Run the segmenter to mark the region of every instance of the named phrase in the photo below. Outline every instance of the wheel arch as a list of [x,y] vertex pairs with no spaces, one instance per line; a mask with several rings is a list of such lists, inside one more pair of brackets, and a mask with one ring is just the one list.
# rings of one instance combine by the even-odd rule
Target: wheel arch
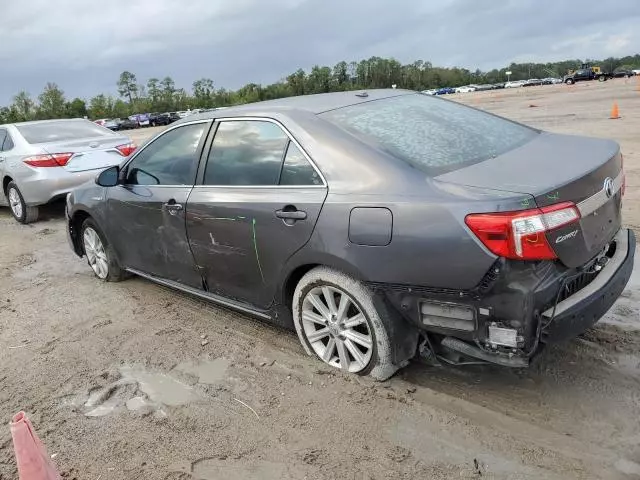
[[291,309],[294,291],[301,278],[308,272],[314,268],[321,266],[325,266],[349,275],[354,278],[360,280],[366,280],[362,277],[362,273],[353,265],[341,258],[331,255],[323,254],[325,255],[301,258],[295,263],[289,262],[288,266],[285,270],[277,292],[275,298],[275,303],[286,306],[289,309]]
[[10,182],[14,181],[13,178],[8,175],[6,175],[3,177],[2,184],[2,192],[6,197],[7,188]]
[[69,232],[71,237],[74,250],[77,255],[81,257],[84,255],[84,249],[80,240],[80,236],[83,224],[87,218],[93,218],[86,210],[80,209],[74,212],[70,218],[69,225]]

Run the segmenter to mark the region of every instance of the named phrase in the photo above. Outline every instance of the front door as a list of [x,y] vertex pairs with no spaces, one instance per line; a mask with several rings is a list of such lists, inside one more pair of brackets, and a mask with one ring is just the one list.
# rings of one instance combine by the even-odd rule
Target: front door
[[168,130],[136,154],[123,170],[123,183],[107,191],[108,214],[111,218],[110,224],[117,225],[117,234],[107,235],[116,248],[123,266],[198,288],[202,288],[202,278],[195,264],[187,239],[185,225],[186,205],[195,180],[198,161],[210,122],[206,121],[177,127]]
[[288,259],[309,240],[326,196],[327,190],[320,175],[297,145],[278,124],[264,120],[235,120],[220,122],[206,162],[202,183],[194,188],[187,205],[187,228],[190,244],[197,263],[202,267],[209,291],[265,310],[271,304],[282,268]]

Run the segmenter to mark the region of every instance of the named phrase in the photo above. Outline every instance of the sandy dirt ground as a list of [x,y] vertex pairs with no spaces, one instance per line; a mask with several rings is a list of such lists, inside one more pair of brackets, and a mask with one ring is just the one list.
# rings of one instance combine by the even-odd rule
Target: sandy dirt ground
[[[402,479],[495,478],[499,479],[640,478],[640,269],[606,319],[580,338],[549,350],[529,370],[510,370],[497,367],[434,367],[417,360],[386,383],[377,383],[328,369],[303,353],[295,335],[135,278],[116,285],[97,282],[86,263],[72,254],[66,242],[62,205],[47,207],[42,221],[25,227],[13,222],[7,209],[0,209],[0,414],[0,480],[17,479],[8,422],[13,413],[25,409],[65,479],[111,480],[282,479]],[[628,185],[624,205],[625,223],[640,231],[640,93],[633,81],[620,80],[582,85],[538,87],[453,96],[458,100],[550,131],[608,137],[618,140],[624,151]],[[619,102],[621,120],[608,119],[613,101]],[[132,132],[138,141],[152,129]]]

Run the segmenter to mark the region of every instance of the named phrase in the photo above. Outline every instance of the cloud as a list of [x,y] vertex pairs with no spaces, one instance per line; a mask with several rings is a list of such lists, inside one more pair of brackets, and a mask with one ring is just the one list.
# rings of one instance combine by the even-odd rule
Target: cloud
[[211,77],[217,86],[236,88],[248,82],[274,82],[297,69],[377,56],[393,56],[404,62],[422,59],[437,65],[487,69],[501,67],[519,59],[530,61],[551,61],[570,58],[595,58],[638,53],[632,49],[640,45],[640,3],[636,0],[610,0],[576,8],[576,3],[556,0],[442,0],[438,2],[418,2],[414,0],[230,0],[150,0],[94,2],[83,0],[21,0],[4,4],[0,21],[0,56],[3,67],[3,80],[0,84],[0,104],[8,102],[13,94],[24,89],[36,95],[48,80],[57,82],[69,96],[91,96],[100,92],[116,93],[115,83],[121,71],[130,69],[142,83],[151,77],[172,76],[179,87],[190,88],[193,79]]

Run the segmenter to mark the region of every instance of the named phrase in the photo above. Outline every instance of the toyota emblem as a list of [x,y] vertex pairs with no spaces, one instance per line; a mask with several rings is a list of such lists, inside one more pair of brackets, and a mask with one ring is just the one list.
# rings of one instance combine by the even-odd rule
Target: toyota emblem
[[604,180],[604,182],[603,189],[607,197],[608,198],[612,197],[614,193],[614,184],[612,178],[608,177]]
[[99,143],[97,142],[91,142],[89,145],[90,148],[97,148],[99,145]]

